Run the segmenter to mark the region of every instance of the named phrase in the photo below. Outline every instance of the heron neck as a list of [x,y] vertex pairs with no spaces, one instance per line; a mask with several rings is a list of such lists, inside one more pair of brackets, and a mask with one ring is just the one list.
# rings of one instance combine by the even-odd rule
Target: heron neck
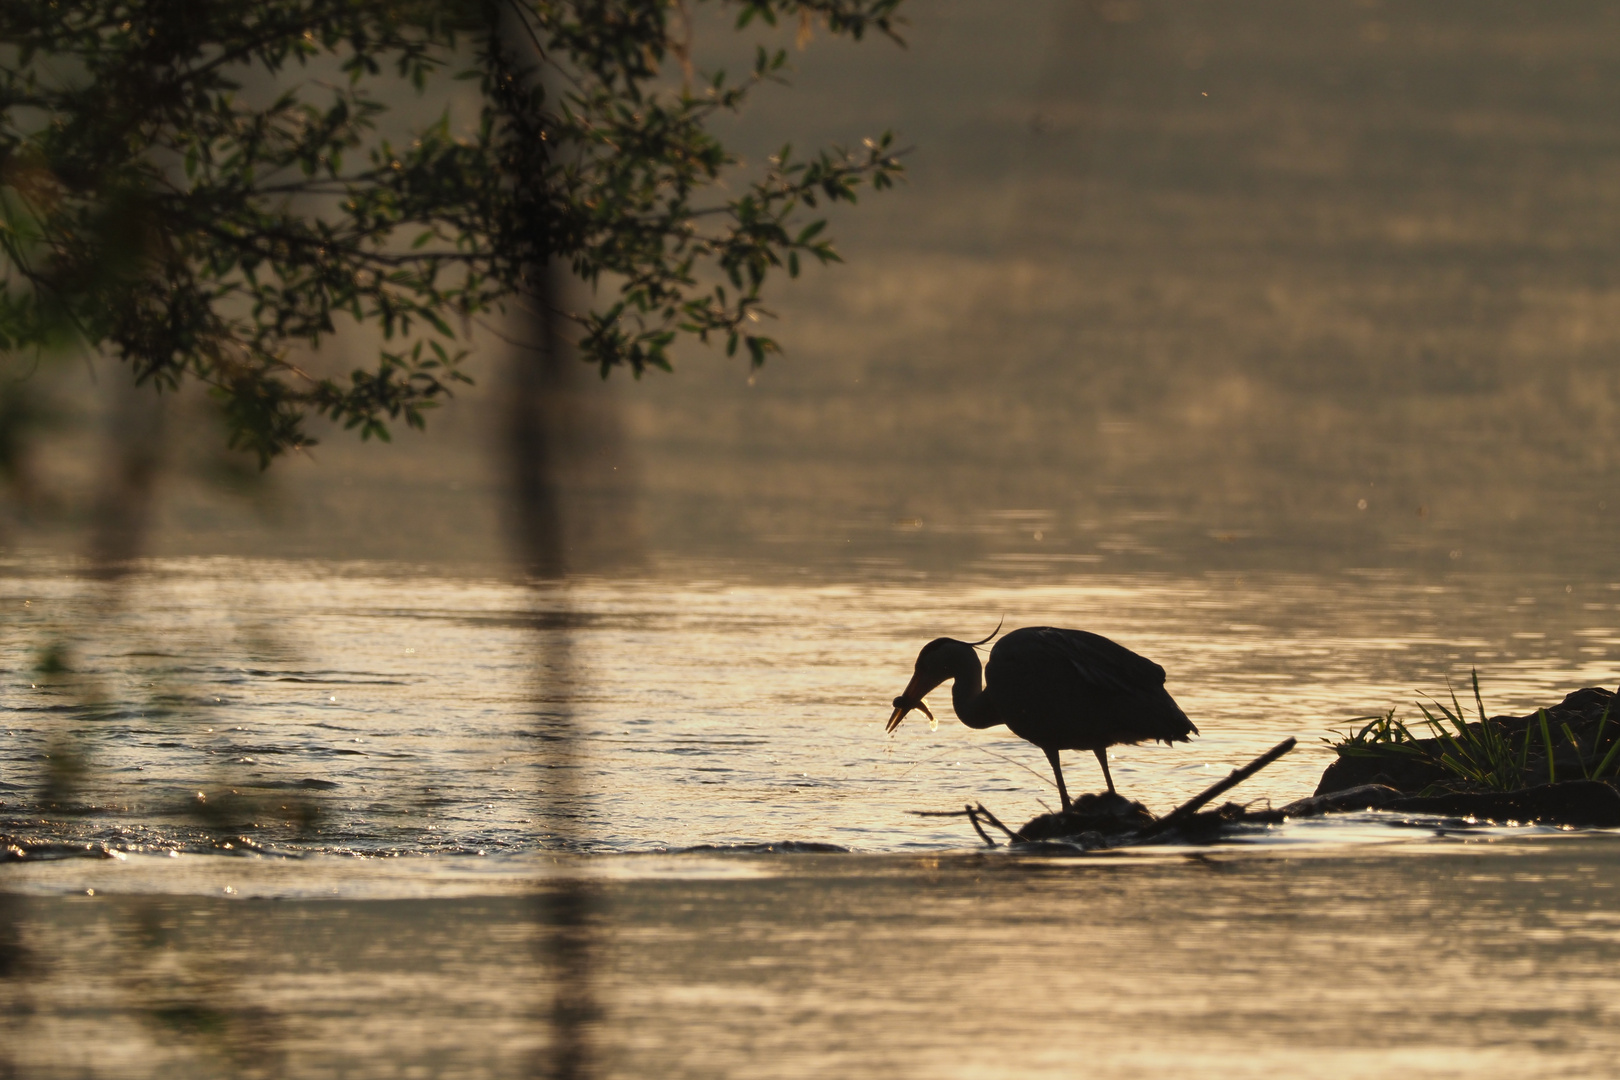
[[982,680],[982,666],[977,653],[969,646],[953,656],[952,674],[953,678],[952,697],[954,710],[959,719],[970,727],[981,728],[1000,722],[989,696],[984,690]]

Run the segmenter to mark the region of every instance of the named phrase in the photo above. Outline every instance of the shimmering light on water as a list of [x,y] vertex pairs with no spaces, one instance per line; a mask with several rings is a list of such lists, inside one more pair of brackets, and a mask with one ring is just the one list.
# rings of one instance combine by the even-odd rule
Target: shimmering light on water
[[[1251,830],[1218,846],[1052,860],[981,851],[962,822],[909,814],[982,800],[1016,823],[1052,799],[1038,752],[1001,732],[944,724],[911,723],[887,739],[881,725],[921,643],[940,633],[980,636],[996,621],[1090,626],[1156,658],[1205,735],[1187,747],[1119,749],[1113,771],[1122,788],[1162,811],[1289,734],[1303,745],[1236,794],[1281,802],[1308,793],[1331,753],[1317,740],[1330,726],[1481,669],[1490,706],[1518,712],[1614,674],[1620,592],[1606,582],[1367,575],[1051,576],[1032,586],[985,575],[949,583],[722,584],[703,566],[644,580],[585,581],[546,599],[511,584],[392,566],[218,559],[152,563],[111,606],[97,584],[33,564],[7,567],[0,826],[33,854],[0,868],[0,914],[30,975],[0,982],[2,1061],[26,1076],[390,1075],[520,1076],[546,1047],[545,1002],[556,973],[535,949],[543,917],[531,894],[577,872],[590,880],[595,944],[588,978],[601,1011],[588,1034],[604,1076],[1072,1076],[1078,1061],[1112,1076],[1296,1077],[1328,1059],[1334,1075],[1596,1075],[1612,1056],[1614,838],[1364,815]],[[537,643],[570,638],[569,708],[586,735],[575,804],[592,857],[559,862],[540,813],[563,686],[535,670]],[[838,843],[855,854],[655,853],[661,850],[768,842]],[[65,809],[45,799],[54,756],[73,751],[84,770]],[[32,856],[92,842],[125,857],[42,861]],[[71,670],[47,676],[34,669],[53,641]],[[1074,756],[1074,786],[1097,787],[1093,764]]]
[[[535,671],[535,625],[567,626],[574,665],[568,693],[588,744],[579,783],[586,842],[593,850],[626,852],[703,845],[810,840],[871,852],[960,848],[972,838],[959,822],[911,816],[980,799],[1009,821],[1023,821],[1054,801],[1042,755],[1001,729],[975,733],[950,719],[947,694],[935,695],[945,720],[936,732],[919,719],[886,738],[881,725],[920,645],[935,635],[981,636],[997,623],[1077,625],[1108,634],[1165,665],[1171,689],[1204,733],[1189,746],[1116,748],[1113,769],[1120,788],[1162,812],[1289,734],[1302,748],[1246,785],[1239,796],[1281,802],[1309,794],[1331,754],[1320,738],[1352,718],[1459,685],[1477,664],[1492,712],[1523,712],[1583,685],[1614,683],[1620,594],[1606,582],[1450,580],[1437,584],[1395,574],[1080,577],[1036,586],[998,583],[715,584],[697,567],[676,578],[584,582],[547,599],[502,581],[444,577],[395,567],[219,559],[154,563],[110,613],[88,606],[97,586],[81,579],[14,568],[4,582],[6,705],[0,793],[12,832],[133,847],[209,849],[223,830],[278,851],[513,855],[547,842],[535,808],[560,686]],[[85,769],[72,814],[40,804],[49,758],[76,747]],[[71,672],[47,677],[33,672],[42,642],[65,641]],[[1101,787],[1094,762],[1076,753],[1067,768],[1077,791]]]
[[[1616,838],[1590,834],[1264,854],[1140,855],[1053,860],[992,853],[845,856],[605,856],[591,862],[598,937],[594,982],[601,1011],[591,1030],[605,1077],[896,1076],[1169,1077],[1603,1076],[1617,1048],[1613,969],[1619,961]],[[284,904],[242,896],[108,895],[12,899],[6,913],[32,947],[40,969],[0,1018],[21,1075],[284,1076],[523,1075],[546,1038],[538,1007],[553,973],[537,954],[534,901],[499,888],[454,886],[373,900],[354,883],[398,875],[400,863],[323,860],[313,867],[215,857],[196,862],[236,863],[249,895],[299,897],[316,881],[333,887],[326,901]],[[34,874],[66,876],[61,863]]]
[[[849,139],[891,123],[916,150],[906,192],[834,222],[849,264],[773,295],[788,356],[753,377],[695,353],[677,377],[599,386],[624,411],[625,444],[588,461],[642,482],[624,544],[643,536],[655,577],[581,582],[544,602],[505,581],[374,562],[161,561],[114,596],[42,558],[0,566],[0,826],[29,856],[0,866],[0,1076],[515,1076],[535,1073],[549,984],[531,890],[579,872],[594,891],[599,1018],[591,1034],[606,1076],[1595,1077],[1614,1068],[1617,838],[1356,815],[1255,831],[1215,847],[1054,861],[980,851],[964,824],[909,815],[980,799],[1016,823],[1053,798],[1040,754],[999,732],[915,721],[887,740],[880,727],[922,641],[1040,622],[1101,630],[1159,661],[1205,735],[1189,746],[1120,748],[1112,768],[1123,789],[1162,811],[1288,734],[1302,747],[1233,794],[1282,802],[1315,787],[1327,728],[1481,673],[1490,709],[1517,713],[1618,676],[1620,587],[1613,551],[1620,311],[1615,276],[1617,14],[1612,5],[1119,3],[909,4],[911,48],[796,52],[793,91],[760,97],[732,144],[746,157]],[[151,551],[493,561],[504,551],[487,451],[501,392],[488,380],[435,417],[429,439],[363,447],[334,433],[317,455],[278,465],[261,495],[275,526],[175,475],[153,505]],[[572,805],[591,856],[562,860],[544,825],[549,739],[567,710],[587,738]],[[93,428],[66,406],[97,397],[69,364],[37,461],[69,486],[94,468]],[[81,538],[6,505],[22,547],[82,551]],[[763,841],[842,844],[843,855],[660,850]],[[534,665],[562,629],[572,645],[567,695]],[[88,844],[131,850],[125,859],[35,859]],[[1094,763],[1071,755],[1072,787],[1098,786]],[[697,11],[697,46],[723,41]]]

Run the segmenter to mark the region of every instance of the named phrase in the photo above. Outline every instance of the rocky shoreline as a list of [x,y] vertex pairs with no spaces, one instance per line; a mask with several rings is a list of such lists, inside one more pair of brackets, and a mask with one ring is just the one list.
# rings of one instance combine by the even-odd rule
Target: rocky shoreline
[[[1208,842],[1249,827],[1338,813],[1373,811],[1450,818],[1459,826],[1540,824],[1574,828],[1620,828],[1620,780],[1607,767],[1617,755],[1602,752],[1620,738],[1620,700],[1609,690],[1594,687],[1574,691],[1558,704],[1523,716],[1499,716],[1456,725],[1430,738],[1415,738],[1403,727],[1385,741],[1367,741],[1366,732],[1346,738],[1312,795],[1279,808],[1253,809],[1231,801],[1205,811],[1201,807],[1286,752],[1290,740],[1170,814],[1159,818],[1141,804],[1114,794],[1083,794],[1066,812],[1042,814],[1014,831],[979,804],[961,811],[990,846],[997,846],[984,825],[997,829],[1015,849],[1093,850],[1169,842]],[[1494,771],[1486,772],[1482,763],[1488,755]]]

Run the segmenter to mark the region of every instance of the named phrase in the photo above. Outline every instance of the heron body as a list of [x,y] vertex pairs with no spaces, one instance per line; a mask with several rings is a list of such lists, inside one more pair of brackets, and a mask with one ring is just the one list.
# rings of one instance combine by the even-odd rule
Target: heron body
[[981,729],[1004,723],[1015,735],[1041,748],[1052,765],[1064,808],[1070,806],[1059,759],[1060,750],[1090,750],[1098,757],[1110,793],[1115,792],[1105,755],[1108,746],[1155,741],[1185,741],[1198,730],[1165,689],[1163,667],[1102,636],[1080,630],[1049,627],[1029,627],[1012,631],[995,644],[983,669],[973,644],[944,637],[929,642],[919,654],[911,683],[896,701],[887,729],[893,731],[911,708],[920,708],[931,717],[921,699],[947,679],[953,679],[952,696],[955,713],[967,726]]

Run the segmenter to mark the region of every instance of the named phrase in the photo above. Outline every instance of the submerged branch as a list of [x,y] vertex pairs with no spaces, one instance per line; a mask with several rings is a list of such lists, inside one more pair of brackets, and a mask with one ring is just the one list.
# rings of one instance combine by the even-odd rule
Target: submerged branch
[[1235,770],[1225,778],[1139,832],[1136,839],[1145,839],[1175,828],[1189,820],[1198,810],[1218,796],[1247,779],[1295,748],[1297,739],[1290,737],[1244,767]]
[[989,847],[993,848],[998,846],[982,827],[979,816],[1006,835],[1010,842],[1027,842],[1027,838],[1020,833],[1008,828],[989,810],[980,804],[967,804],[961,811],[910,811],[914,816],[927,817],[966,817],[979,835]]

